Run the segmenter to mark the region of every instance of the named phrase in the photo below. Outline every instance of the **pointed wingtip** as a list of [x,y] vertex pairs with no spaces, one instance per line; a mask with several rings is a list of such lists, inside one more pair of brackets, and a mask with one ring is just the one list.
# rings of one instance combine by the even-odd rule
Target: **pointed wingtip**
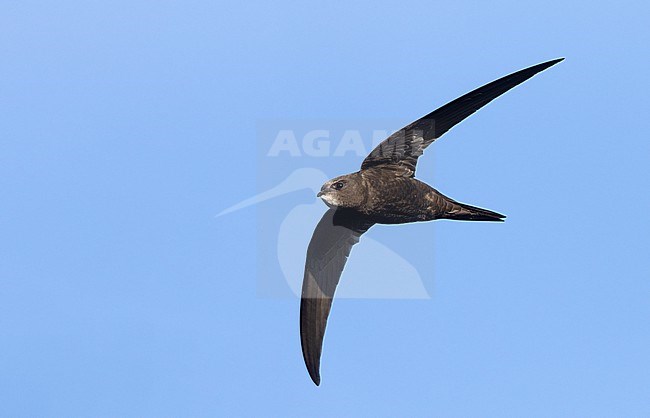
[[529,73],[532,71],[533,75],[545,70],[554,65],[564,60],[565,59],[564,57],[560,57],[555,59],[543,62],[540,63],[524,69],[519,72],[524,73]]
[[539,65],[544,67],[545,68],[551,67],[552,66],[564,60],[565,58],[566,57],[561,57],[551,60],[550,60],[540,64]]
[[309,367],[308,368],[308,372],[311,379],[316,386],[320,386],[321,378],[320,379],[320,374],[318,369],[313,369]]
[[319,387],[321,380],[319,371],[319,367],[317,365],[316,367],[308,365],[308,372],[311,379],[317,387],[318,385]]

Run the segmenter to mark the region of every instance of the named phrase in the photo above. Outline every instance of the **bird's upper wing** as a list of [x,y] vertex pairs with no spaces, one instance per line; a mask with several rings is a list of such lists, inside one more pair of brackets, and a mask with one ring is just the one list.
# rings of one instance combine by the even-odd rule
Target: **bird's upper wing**
[[397,171],[400,175],[413,176],[415,172],[418,157],[423,154],[424,149],[454,126],[499,96],[538,73],[563,60],[560,58],[532,66],[501,78],[468,93],[452,101],[403,128],[390,136],[379,144],[364,160],[361,167],[362,170],[374,166],[381,165],[385,168]]
[[308,247],[302,290],[300,313],[300,331],[303,356],[310,376],[317,386],[320,382],[320,360],[325,329],[335,290],[337,286],[343,269],[352,248],[359,240],[360,236],[371,227],[373,223],[357,213],[343,210],[329,209],[321,219],[315,230]]

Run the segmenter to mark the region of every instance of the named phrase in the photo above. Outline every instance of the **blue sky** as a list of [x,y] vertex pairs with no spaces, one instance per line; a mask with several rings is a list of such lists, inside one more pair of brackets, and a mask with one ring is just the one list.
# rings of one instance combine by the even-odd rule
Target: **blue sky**
[[[648,2],[422,2],[331,4],[142,1],[3,2],[0,26],[0,415],[5,416],[371,416],[650,416],[650,323],[649,198],[648,46]],[[216,213],[267,188],[267,174],[286,175],[279,163],[260,163],[259,153],[270,145],[258,130],[263,121],[388,120],[394,130],[463,93],[510,72],[559,56],[567,59],[490,104],[433,145],[419,163],[417,176],[455,199],[508,214],[505,224],[445,222],[374,228],[366,236],[393,249],[418,270],[430,300],[343,299],[335,301],[325,342],[321,388],[313,386],[302,363],[298,334],[298,298],[260,292],[260,284],[281,274],[273,263],[276,225],[261,218],[316,199],[304,189],[218,218]],[[352,156],[303,161],[330,176],[357,170],[361,158]]]

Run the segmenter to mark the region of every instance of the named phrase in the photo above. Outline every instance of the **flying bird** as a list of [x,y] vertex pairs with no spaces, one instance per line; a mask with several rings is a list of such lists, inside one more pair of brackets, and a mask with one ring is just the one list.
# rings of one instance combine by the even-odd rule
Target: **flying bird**
[[308,246],[302,287],[300,311],[300,332],[303,357],[310,376],[316,385],[320,385],[320,361],[325,330],[335,291],[351,249],[359,240],[360,236],[375,224],[398,224],[441,219],[502,222],[505,216],[496,212],[457,202],[414,177],[418,159],[426,148],[454,126],[499,96],[538,73],[560,62],[564,58],[560,58],[532,66],[501,78],[468,93],[452,101],[401,129],[384,140],[365,158],[359,171],[334,178],[323,184],[317,196],[321,198],[329,208],[318,223]]

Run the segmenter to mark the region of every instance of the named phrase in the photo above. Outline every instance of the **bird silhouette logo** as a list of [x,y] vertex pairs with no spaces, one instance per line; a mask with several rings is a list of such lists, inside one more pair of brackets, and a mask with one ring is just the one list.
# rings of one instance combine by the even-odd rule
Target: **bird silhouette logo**
[[[311,202],[298,204],[291,209],[282,220],[278,228],[276,246],[277,260],[285,282],[295,296],[300,296],[304,264],[303,254],[311,236],[311,231],[305,225],[315,225],[322,214],[322,203],[315,197],[321,186],[328,178],[323,171],[313,168],[298,168],[291,172],[285,179],[275,186],[225,209],[215,216],[220,217],[254,206],[260,205],[269,200],[279,198],[306,189],[311,190],[314,197]],[[364,237],[364,249],[358,253],[355,262],[349,264],[348,271],[356,279],[342,283],[337,292],[337,297],[342,298],[377,299],[429,299],[431,296],[424,284],[421,276],[412,263],[389,247],[370,237]],[[379,265],[372,260],[383,259],[387,265]],[[393,280],[397,276],[401,277],[399,281]]]

